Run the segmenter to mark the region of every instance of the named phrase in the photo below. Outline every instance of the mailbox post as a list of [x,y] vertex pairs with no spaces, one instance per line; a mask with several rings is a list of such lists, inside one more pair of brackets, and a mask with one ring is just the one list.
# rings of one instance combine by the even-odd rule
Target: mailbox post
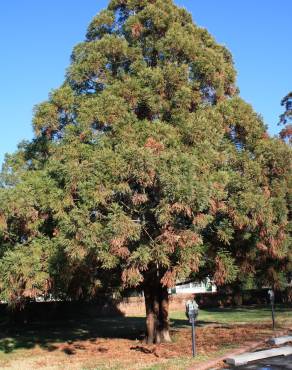
[[271,305],[272,316],[272,320],[273,330],[275,330],[275,313],[274,309],[275,299],[275,295],[273,290],[271,288],[268,292],[269,297]]
[[195,300],[188,300],[186,304],[186,315],[190,322],[192,326],[192,353],[194,358],[196,354],[195,328],[195,325],[196,319],[198,315],[198,309],[199,309],[198,305]]

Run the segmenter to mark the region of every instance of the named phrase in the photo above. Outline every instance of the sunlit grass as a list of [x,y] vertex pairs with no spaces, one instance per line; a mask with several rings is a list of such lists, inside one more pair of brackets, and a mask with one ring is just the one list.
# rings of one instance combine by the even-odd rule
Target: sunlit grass
[[[198,319],[200,321],[209,322],[232,323],[244,323],[253,322],[251,323],[266,321],[271,320],[271,307],[241,307],[237,308],[228,308],[206,309],[200,309]],[[276,320],[280,320],[281,322],[285,320],[292,320],[292,308],[286,307],[281,305],[275,306],[275,312]],[[180,311],[171,313],[171,318],[174,319],[180,320],[185,318],[185,313]]]

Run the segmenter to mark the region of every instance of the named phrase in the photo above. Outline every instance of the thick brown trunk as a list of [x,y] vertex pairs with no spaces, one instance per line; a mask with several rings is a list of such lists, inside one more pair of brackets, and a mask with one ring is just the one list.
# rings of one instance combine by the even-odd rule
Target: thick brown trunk
[[159,313],[159,326],[160,338],[162,342],[171,342],[171,340],[169,330],[169,316],[168,318],[169,312],[169,297],[167,288],[161,286],[160,288]]
[[168,321],[169,304],[168,293],[167,288],[162,287],[160,282],[152,281],[148,283],[144,288],[146,311],[146,319],[147,339],[147,343],[149,344],[165,342],[171,342],[169,331],[169,319]]
[[147,344],[151,344],[156,342],[157,331],[158,325],[158,320],[159,306],[155,292],[153,292],[150,286],[146,288],[145,287],[144,293],[145,297],[146,313],[146,318],[147,340]]

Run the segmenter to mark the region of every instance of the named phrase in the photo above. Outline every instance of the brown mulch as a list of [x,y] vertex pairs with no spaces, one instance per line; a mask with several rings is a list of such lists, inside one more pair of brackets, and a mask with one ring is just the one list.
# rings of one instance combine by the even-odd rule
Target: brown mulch
[[[186,329],[172,330],[173,343],[157,345],[147,345],[142,342],[137,340],[117,339],[104,339],[100,338],[82,341],[59,343],[52,343],[47,349],[37,348],[28,351],[25,356],[29,361],[27,369],[43,369],[47,368],[54,369],[69,369],[94,368],[94,366],[111,365],[115,365],[122,369],[137,369],[159,363],[164,363],[171,359],[191,356],[191,329]],[[200,327],[196,329],[196,336],[197,352],[200,359],[215,356],[223,350],[230,351],[230,348],[240,347],[248,342],[262,341],[273,334],[269,325],[254,325],[250,324],[248,325],[235,325],[225,326],[219,325]],[[17,360],[11,361],[6,368],[17,368]],[[26,369],[23,361],[21,369]],[[0,361],[0,368],[4,368],[2,363]]]

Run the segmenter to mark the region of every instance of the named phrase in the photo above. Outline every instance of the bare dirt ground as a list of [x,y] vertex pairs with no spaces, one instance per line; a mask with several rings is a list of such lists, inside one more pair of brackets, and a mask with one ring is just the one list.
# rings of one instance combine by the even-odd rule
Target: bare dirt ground
[[14,353],[0,356],[0,369],[19,369],[27,370],[42,369],[47,370],[74,369],[127,369],[131,370],[142,369],[179,369],[196,368],[195,365],[213,358],[249,342],[263,340],[272,335],[270,324],[261,324],[228,325],[212,324],[198,327],[196,332],[198,357],[194,360],[191,356],[191,328],[180,328],[172,330],[173,343],[147,346],[140,340],[112,338],[94,338],[62,342],[52,343],[45,347],[37,345],[29,349],[21,349]]

